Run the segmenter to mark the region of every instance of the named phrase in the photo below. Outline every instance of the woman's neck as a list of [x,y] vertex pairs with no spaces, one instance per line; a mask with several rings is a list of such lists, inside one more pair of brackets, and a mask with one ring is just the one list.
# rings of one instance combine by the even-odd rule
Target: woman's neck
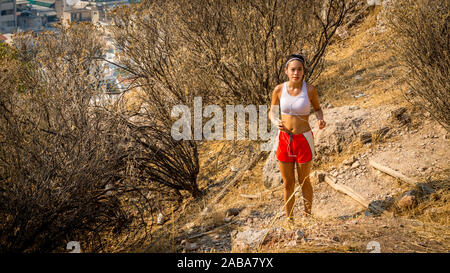
[[290,89],[294,89],[301,88],[303,84],[303,82],[302,81],[298,82],[294,82],[290,80],[289,79],[288,86]]

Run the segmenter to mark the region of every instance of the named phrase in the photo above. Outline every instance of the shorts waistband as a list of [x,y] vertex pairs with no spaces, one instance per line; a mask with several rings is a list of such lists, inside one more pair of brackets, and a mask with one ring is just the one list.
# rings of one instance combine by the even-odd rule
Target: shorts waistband
[[307,131],[302,133],[297,134],[293,134],[289,132],[289,133],[282,131],[279,132],[281,133],[288,134],[290,136],[295,136],[300,135],[304,134],[303,135],[308,133],[312,133],[312,130]]

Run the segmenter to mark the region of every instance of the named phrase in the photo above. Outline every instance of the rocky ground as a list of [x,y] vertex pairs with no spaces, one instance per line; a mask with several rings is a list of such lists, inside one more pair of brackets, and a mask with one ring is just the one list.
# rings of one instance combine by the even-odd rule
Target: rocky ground
[[[303,204],[300,193],[297,193],[294,213],[296,217],[294,225],[287,225],[283,216],[282,189],[277,165],[272,162],[271,155],[259,162],[230,192],[228,196],[212,207],[212,211],[179,227],[179,235],[176,240],[176,252],[254,252],[258,251],[279,252],[369,252],[372,244],[379,245],[382,252],[448,252],[450,245],[450,235],[448,222],[442,224],[431,221],[422,221],[402,212],[418,208],[420,216],[427,211],[448,217],[447,200],[435,206],[429,205],[431,199],[448,194],[449,161],[450,157],[448,133],[434,121],[411,118],[406,122],[394,116],[396,109],[382,108],[364,109],[352,106],[325,109],[325,115],[329,117],[328,127],[321,133],[316,133],[316,146],[323,150],[319,166],[312,175],[314,191],[313,218],[306,218],[303,214]],[[238,148],[222,148],[220,153],[210,154],[203,166],[211,179],[210,187],[217,185],[216,193],[239,172],[243,162],[250,161],[245,151],[256,150],[254,145]],[[317,176],[319,172],[336,179],[336,183],[347,186],[367,200],[383,208],[384,212],[379,214],[366,208],[349,196],[335,190],[327,182],[320,182]],[[410,185],[373,168],[369,164],[369,160],[373,160],[419,181],[428,191]],[[344,147],[341,151],[341,156],[333,160],[333,164],[325,164],[327,151],[334,153],[339,145]],[[414,197],[413,203],[402,206],[401,200],[406,194]],[[214,169],[226,177],[214,183],[218,177],[211,176]],[[367,131],[375,135],[369,139],[362,137]],[[274,176],[272,183],[264,183],[268,176]],[[383,129],[382,137],[374,134]],[[230,165],[215,164],[216,160]],[[339,137],[342,132],[346,137]],[[419,203],[428,204],[421,207]],[[348,149],[346,145],[355,147]]]

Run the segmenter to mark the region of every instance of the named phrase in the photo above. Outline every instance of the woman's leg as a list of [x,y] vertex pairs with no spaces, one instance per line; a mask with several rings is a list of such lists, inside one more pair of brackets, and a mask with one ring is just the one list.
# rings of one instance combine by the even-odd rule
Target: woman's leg
[[[294,191],[295,183],[295,162],[285,162],[279,161],[279,163],[281,174],[284,184],[284,201],[285,207],[286,217],[292,217],[293,211],[293,206],[295,201],[295,197],[290,198]],[[289,200],[287,204],[285,203]]]
[[306,215],[311,215],[312,204],[313,198],[313,189],[310,180],[309,176],[311,167],[312,161],[310,161],[302,164],[298,164],[297,170],[299,182],[302,187],[302,192],[305,210]]

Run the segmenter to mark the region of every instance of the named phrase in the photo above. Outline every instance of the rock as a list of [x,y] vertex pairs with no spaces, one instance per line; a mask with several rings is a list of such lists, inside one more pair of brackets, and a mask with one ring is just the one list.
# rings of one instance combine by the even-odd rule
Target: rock
[[369,217],[370,217],[374,216],[374,213],[370,212],[372,211],[366,210],[364,212],[364,216]]
[[297,246],[297,241],[295,240],[293,240],[289,242],[284,246],[289,247],[293,247]]
[[340,39],[344,40],[345,39],[349,36],[347,31],[346,29],[342,27],[338,27],[336,30],[336,34],[338,35]]
[[360,140],[362,144],[364,144],[371,143],[372,141],[372,134],[369,132],[364,132],[360,134]]
[[401,209],[405,210],[406,209],[410,209],[414,207],[417,203],[416,197],[412,195],[405,195],[407,196],[403,196],[398,203],[398,205]]
[[391,112],[391,118],[395,121],[399,122],[404,125],[409,124],[411,121],[411,119],[408,113],[407,112],[406,108],[402,107],[399,108]]
[[[431,194],[434,193],[434,189],[427,185],[423,183],[418,183],[418,185],[417,185],[422,192],[423,193],[427,194]],[[416,196],[417,198],[417,195]]]
[[157,217],[157,224],[159,225],[163,225],[165,221],[165,218],[163,214],[161,213],[159,213]]
[[352,164],[351,169],[355,169],[359,167],[360,167],[360,165],[359,161],[356,161]]
[[239,214],[240,213],[240,209],[236,208],[229,208],[228,210],[227,208],[226,215],[225,213],[226,217],[235,216]]
[[362,78],[362,76],[360,75],[356,75],[355,78],[355,80],[361,80]]
[[259,245],[264,246],[271,246],[278,245],[281,243],[287,246],[295,246],[300,243],[302,239],[305,239],[305,234],[300,230],[286,230],[282,228],[275,228],[258,230],[250,228],[242,232],[238,232],[234,238],[232,243],[232,247],[233,251],[238,251],[255,250]]
[[306,237],[304,233],[300,230],[297,230],[295,233],[295,239],[296,241],[300,241],[302,239]]
[[270,188],[275,187],[282,184],[283,182],[282,180],[278,162],[275,151],[271,151],[264,165],[262,177],[263,183],[266,188]]
[[113,184],[109,183],[105,186],[106,194],[106,196],[110,196],[113,195],[113,191],[112,191],[114,187]]
[[201,214],[201,216],[205,216],[206,215],[210,212],[211,212],[211,208],[208,206],[204,208]]
[[383,137],[389,132],[391,128],[386,126],[387,127],[384,127],[380,129],[377,130],[376,133],[378,137]]
[[369,113],[365,110],[358,107],[346,106],[336,107],[329,109],[323,109],[324,115],[326,117],[327,125],[324,129],[320,130],[318,128],[316,117],[311,115],[310,125],[314,134],[314,143],[317,157],[325,156],[333,154],[339,153],[358,136],[359,129],[364,122],[369,119]]
[[355,156],[351,156],[351,157],[347,159],[344,161],[343,162],[344,165],[351,165],[356,161],[356,157]]
[[391,111],[391,117],[392,117],[396,118],[401,116],[402,115],[406,112],[406,108],[405,107],[401,107],[395,110]]
[[367,1],[367,5],[370,6],[381,5],[381,0],[365,0]]
[[181,245],[186,251],[190,251],[198,249],[198,247],[199,247],[197,243],[190,243],[190,242],[186,240],[182,240]]
[[310,177],[316,179],[318,183],[324,182],[326,174],[325,172],[319,171],[313,171],[310,175]]
[[190,222],[186,224],[185,227],[187,229],[193,229],[195,225],[195,223],[194,222]]
[[195,230],[192,228],[191,228],[187,230],[187,234],[190,235],[194,234]]
[[[302,230],[297,229],[299,230],[296,230],[293,236],[294,238],[291,240],[288,239],[288,243],[284,246],[291,247],[296,246],[301,243],[302,239],[306,240],[306,237]],[[284,237],[290,238],[289,237],[291,236],[291,232],[285,232]]]
[[239,171],[239,169],[233,166],[230,166],[230,170],[233,172],[235,172]]
[[417,205],[417,200],[418,192],[414,190],[410,190],[403,194],[401,198],[398,202],[397,204],[399,208],[404,209],[410,209]]
[[318,172],[317,174],[318,182],[320,183],[325,181],[325,176],[327,175],[323,172]]
[[418,192],[415,190],[410,190],[406,192],[402,195],[402,197],[407,196],[416,196],[416,197],[418,196]]
[[232,243],[232,247],[233,251],[241,251],[252,250],[256,249],[264,238],[264,237],[268,231],[268,229],[259,230],[250,228],[246,230],[241,232],[237,233]]
[[323,108],[326,109],[333,108],[333,105],[327,102],[323,104]]

